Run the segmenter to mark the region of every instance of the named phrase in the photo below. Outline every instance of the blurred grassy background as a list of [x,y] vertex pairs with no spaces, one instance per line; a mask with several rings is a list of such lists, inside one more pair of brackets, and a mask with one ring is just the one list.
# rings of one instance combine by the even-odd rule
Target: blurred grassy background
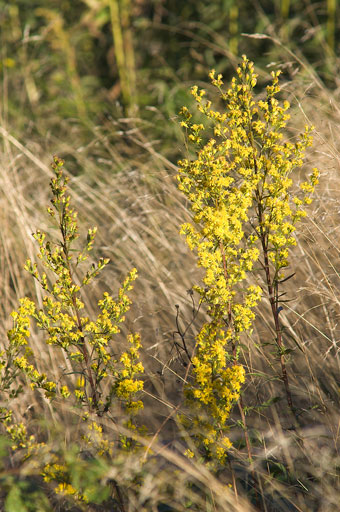
[[[304,446],[297,442],[286,423],[278,420],[275,406],[264,412],[259,404],[282,394],[277,369],[268,359],[268,350],[263,344],[272,342],[268,311],[261,309],[254,335],[244,340],[243,360],[249,372],[244,402],[253,412],[249,419],[260,465],[267,456],[286,450],[298,469],[303,484],[288,484],[279,473],[288,497],[267,510],[338,511],[339,498],[339,355],[338,340],[340,249],[338,238],[340,204],[339,153],[339,78],[340,16],[336,0],[304,1],[275,0],[186,0],[111,0],[0,1],[0,124],[1,146],[0,332],[3,340],[10,325],[9,314],[24,294],[41,300],[40,292],[22,269],[27,256],[34,260],[37,250],[30,234],[38,227],[53,233],[45,211],[49,196],[50,164],[52,153],[62,157],[71,176],[70,189],[84,232],[91,225],[99,226],[95,254],[112,258],[104,279],[93,288],[93,296],[87,298],[89,308],[94,308],[103,290],[116,290],[123,275],[134,265],[140,274],[133,296],[134,304],[127,326],[141,331],[144,348],[143,358],[147,369],[146,400],[156,428],[176,402],[176,373],[183,371],[173,346],[177,303],[180,307],[183,325],[191,319],[191,302],[187,292],[199,277],[195,260],[178,233],[180,224],[190,217],[186,205],[175,185],[176,163],[184,151],[184,139],[175,117],[181,106],[190,104],[189,86],[197,84],[211,90],[206,78],[211,67],[224,75],[227,84],[243,52],[254,61],[259,77],[259,91],[267,83],[271,69],[283,70],[283,94],[293,104],[289,136],[294,136],[306,122],[316,125],[315,143],[303,172],[317,165],[322,171],[321,183],[309,217],[301,231],[291,267],[296,277],[287,283],[288,296],[296,300],[285,307],[284,321],[293,355],[290,365],[293,393],[298,399],[306,438]],[[39,364],[60,371],[55,355],[37,335],[33,341]],[[32,407],[33,396],[28,390],[17,409],[19,417]],[[240,434],[235,428],[234,440],[241,448]],[[198,321],[189,332],[189,339],[200,326]],[[48,417],[50,406],[39,403]],[[307,493],[302,487],[311,484]]]
[[[185,207],[174,186],[177,159],[183,154],[184,140],[176,119],[178,109],[192,101],[187,90],[195,83],[207,87],[207,70],[214,68],[229,80],[243,52],[254,60],[260,77],[260,88],[267,82],[270,69],[283,69],[286,94],[295,112],[292,127],[298,129],[306,121],[325,126],[336,112],[339,86],[337,50],[340,30],[335,0],[292,2],[288,0],[266,1],[215,0],[208,2],[190,0],[182,4],[171,0],[132,1],[128,0],[38,1],[28,2],[19,0],[12,2],[0,1],[1,75],[0,131],[3,148],[3,210],[4,219],[2,264],[13,255],[13,249],[4,248],[7,243],[17,244],[15,260],[2,271],[13,275],[4,279],[6,295],[0,303],[13,302],[12,291],[23,293],[25,286],[21,285],[20,232],[22,236],[22,251],[26,253],[27,235],[43,210],[51,155],[56,153],[66,160],[84,218],[90,225],[100,219],[108,248],[118,244],[122,261],[129,254],[125,266],[146,264],[146,271],[153,257],[162,270],[162,283],[176,267],[183,270],[182,262],[171,261],[178,252],[189,259],[185,275],[192,272],[192,260],[177,235],[177,228],[186,215],[177,206]],[[138,250],[131,251],[118,241],[121,236],[131,239],[132,229],[141,239]],[[23,219],[31,225],[19,228],[15,225]],[[152,269],[150,284],[159,274]],[[167,224],[163,222],[164,210],[170,218]],[[167,296],[171,287],[167,286],[162,292]],[[13,229],[12,236],[5,236],[5,231]],[[134,225],[126,227],[122,218]],[[324,138],[331,142],[327,133],[323,133]],[[103,189],[108,199],[103,200]]]

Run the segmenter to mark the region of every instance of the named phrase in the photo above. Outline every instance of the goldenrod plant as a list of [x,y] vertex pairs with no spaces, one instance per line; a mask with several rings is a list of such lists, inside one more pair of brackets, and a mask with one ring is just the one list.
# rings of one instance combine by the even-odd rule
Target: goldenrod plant
[[[120,400],[127,411],[134,412],[143,407],[142,401],[134,399],[136,395],[143,387],[143,383],[139,376],[143,371],[143,366],[139,359],[140,338],[138,334],[129,334],[128,341],[130,348],[117,359],[112,355],[113,351],[112,341],[115,335],[120,332],[119,325],[125,319],[124,315],[129,309],[131,302],[127,295],[138,273],[134,268],[127,276],[119,290],[117,301],[107,291],[98,304],[101,313],[93,320],[82,314],[84,304],[81,298],[81,292],[102,270],[109,263],[108,259],[100,258],[97,264],[93,263],[81,278],[77,276],[77,271],[81,263],[86,261],[94,243],[96,228],[88,230],[86,245],[83,250],[73,250],[73,243],[78,237],[77,212],[70,207],[70,197],[67,192],[68,179],[63,176],[63,161],[55,156],[53,166],[55,177],[50,181],[53,197],[48,212],[51,217],[57,221],[61,236],[58,241],[50,241],[45,233],[38,231],[33,235],[39,245],[39,257],[44,267],[51,272],[51,277],[44,272],[39,272],[37,264],[28,259],[25,268],[40,284],[46,294],[43,299],[43,308],[38,308],[33,301],[27,298],[22,299],[19,310],[12,313],[14,327],[8,332],[9,350],[13,347],[27,347],[30,319],[34,319],[38,328],[46,335],[46,343],[62,350],[73,368],[73,372],[76,377],[73,392],[75,399],[84,406],[88,412],[95,412],[99,417],[109,410],[114,397]],[[42,388],[48,398],[53,398],[58,394],[66,398],[70,398],[71,392],[61,378],[58,383],[48,379],[45,373],[41,373],[29,362],[26,354],[17,354],[12,362],[15,368],[21,369],[31,381],[31,388]]]
[[[67,186],[68,178],[64,176],[63,161],[56,156],[52,165],[55,175],[51,182],[52,198],[48,213],[57,224],[60,235],[59,240],[51,240],[46,233],[37,230],[33,235],[39,245],[39,257],[46,271],[40,271],[37,264],[28,259],[25,268],[40,284],[44,292],[41,308],[32,300],[26,297],[20,300],[20,308],[12,313],[13,326],[8,332],[8,346],[1,352],[0,373],[1,394],[6,395],[8,403],[23,391],[23,376],[27,378],[32,389],[40,390],[53,405],[54,400],[65,401],[71,407],[80,408],[88,433],[83,435],[83,445],[94,448],[96,454],[110,456],[112,452],[112,441],[103,435],[103,427],[100,423],[103,416],[116,423],[121,422],[131,430],[131,438],[122,435],[116,440],[123,449],[133,450],[133,432],[137,429],[132,418],[144,406],[138,395],[143,388],[143,382],[140,377],[144,370],[139,355],[141,344],[139,335],[133,332],[127,336],[128,348],[118,357],[114,339],[120,331],[119,325],[123,322],[131,303],[128,294],[137,275],[136,268],[130,271],[119,289],[117,299],[106,292],[98,304],[100,313],[92,320],[83,312],[85,308],[81,295],[85,289],[110,261],[101,257],[97,263],[92,263],[86,271],[81,272],[81,265],[86,261],[94,243],[97,228],[89,229],[85,246],[82,250],[75,248],[74,244],[79,235],[76,211],[71,206]],[[39,369],[29,341],[32,322],[45,339],[46,344],[62,351],[68,363],[68,371],[57,375],[48,375],[48,369]],[[29,457],[41,447],[33,436],[29,436],[25,425],[15,423],[9,404],[1,407],[1,419],[7,426],[13,449],[25,449],[25,457]],[[55,455],[52,462],[44,466],[43,473],[46,481],[52,480],[55,473],[59,475],[58,489],[66,492],[71,489],[66,478],[67,470]],[[77,494],[76,490],[72,490],[72,494]]]
[[206,91],[194,86],[191,91],[204,122],[194,122],[192,113],[184,106],[181,111],[181,125],[186,130],[188,142],[195,154],[179,162],[179,187],[189,200],[194,215],[193,222],[181,226],[189,247],[197,253],[199,267],[204,268],[203,286],[194,286],[211,319],[204,325],[197,336],[191,363],[192,373],[186,388],[186,396],[191,408],[191,420],[184,422],[192,431],[208,458],[223,462],[227,451],[231,444],[226,434],[231,406],[238,401],[250,460],[252,456],[246,427],[244,410],[240,396],[241,387],[245,380],[245,371],[238,359],[238,346],[241,333],[251,329],[255,316],[253,309],[263,296],[269,299],[274,323],[277,351],[281,366],[281,375],[290,409],[294,412],[286,364],[286,354],[279,317],[282,299],[279,286],[290,277],[285,275],[290,248],[296,244],[294,233],[297,224],[306,214],[304,207],[311,203],[311,196],[318,181],[319,172],[315,168],[308,180],[300,185],[302,196],[293,192],[292,172],[302,166],[305,149],[312,143],[311,128],[307,126],[295,142],[283,141],[283,133],[288,117],[289,102],[276,99],[280,89],[278,82],[280,72],[273,72],[271,84],[267,86],[265,99],[256,99],[253,93],[257,80],[253,64],[244,56],[229,89],[224,92],[222,77],[211,70],[210,80],[217,89],[224,108],[220,111],[213,109],[211,101],[205,100]]

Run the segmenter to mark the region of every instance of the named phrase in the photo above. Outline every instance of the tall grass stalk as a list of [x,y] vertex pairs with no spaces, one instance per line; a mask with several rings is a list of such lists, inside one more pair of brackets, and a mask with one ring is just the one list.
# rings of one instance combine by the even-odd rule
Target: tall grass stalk
[[116,59],[122,94],[123,102],[126,107],[128,112],[130,107],[135,106],[135,65],[133,41],[132,36],[130,15],[131,7],[130,0],[109,0],[109,5],[114,47],[114,51]]

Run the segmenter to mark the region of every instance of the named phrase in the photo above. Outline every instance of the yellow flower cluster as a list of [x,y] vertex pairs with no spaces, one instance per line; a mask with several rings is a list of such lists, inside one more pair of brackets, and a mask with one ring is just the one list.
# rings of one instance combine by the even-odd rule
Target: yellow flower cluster
[[114,442],[113,442],[105,437],[103,431],[103,427],[95,421],[91,421],[87,426],[87,433],[82,436],[82,438],[90,449],[95,449],[95,453],[101,456],[111,457],[113,454]]
[[[244,56],[229,89],[224,92],[222,76],[212,70],[209,76],[213,85],[217,88],[224,107],[223,111],[213,110],[211,101],[205,99],[205,91],[194,86],[191,91],[200,114],[200,123],[192,122],[192,113],[185,107],[181,109],[182,125],[193,148],[195,156],[179,161],[178,187],[190,201],[193,214],[193,223],[183,224],[181,231],[185,236],[190,249],[197,251],[198,265],[204,268],[203,286],[194,287],[208,307],[211,323],[204,326],[196,339],[197,349],[193,361],[193,379],[187,388],[187,396],[193,407],[204,408],[206,416],[202,420],[212,430],[207,438],[217,441],[217,432],[223,434],[232,403],[238,399],[241,385],[244,380],[244,371],[237,362],[237,343],[241,332],[250,329],[255,316],[253,310],[261,299],[262,289],[256,285],[246,286],[242,283],[253,269],[254,263],[260,260],[262,268],[268,268],[270,259],[274,267],[274,281],[283,277],[282,269],[288,265],[289,248],[296,243],[294,236],[295,224],[305,216],[304,206],[311,202],[311,196],[318,181],[319,172],[315,168],[307,181],[301,184],[302,198],[291,193],[293,181],[290,177],[294,169],[302,165],[305,149],[312,143],[311,128],[307,126],[295,143],[284,141],[282,132],[289,118],[287,111],[290,105],[287,101],[280,103],[276,96],[280,93],[279,78],[280,72],[272,72],[272,82],[266,87],[266,99],[256,100],[252,92],[257,82],[253,64]],[[232,349],[233,357],[227,355],[228,344]],[[214,454],[221,461],[223,450]],[[211,443],[207,441],[203,445],[210,447]],[[235,364],[227,366],[230,359]],[[259,258],[265,254],[263,261]]]
[[[209,74],[213,84],[220,90],[222,99],[228,104],[224,113],[211,109],[211,102],[204,99],[205,92],[194,86],[191,91],[197,103],[198,109],[213,127],[214,137],[204,143],[205,124],[191,123],[192,115],[185,106],[181,112],[183,118],[182,125],[187,131],[189,140],[195,145],[195,158],[179,161],[179,189],[190,199],[194,224],[186,223],[180,231],[185,234],[189,247],[197,252],[199,266],[204,268],[203,286],[194,287],[201,297],[201,301],[207,304],[211,322],[204,325],[196,339],[196,354],[192,361],[193,366],[192,379],[186,390],[187,400],[191,404],[197,426],[196,439],[205,447],[207,459],[214,458],[223,463],[230,442],[225,434],[227,427],[226,423],[232,406],[239,398],[241,386],[245,378],[243,367],[237,363],[237,344],[241,332],[251,328],[254,317],[253,309],[261,298],[261,287],[252,285],[247,287],[243,283],[259,257],[259,250],[256,246],[258,238],[257,232],[250,232],[248,224],[252,211],[255,194],[262,175],[255,172],[253,164],[255,148],[250,143],[245,129],[255,105],[249,90],[255,80],[251,73],[245,74],[242,66],[238,69],[239,80],[234,79],[229,91],[225,93],[220,89],[223,84],[221,75],[215,76],[214,70]],[[256,129],[260,131],[264,128],[258,122]],[[232,355],[227,351],[232,348]]]
[[[67,399],[71,406],[83,407],[86,421],[90,418],[80,449],[84,448],[96,457],[112,457],[114,442],[127,449],[135,449],[137,443],[134,439],[137,432],[141,432],[135,423],[135,416],[144,406],[138,396],[144,387],[140,376],[144,371],[140,358],[141,343],[139,334],[130,334],[127,338],[128,348],[118,356],[114,341],[131,303],[128,293],[133,287],[133,283],[137,276],[137,269],[132,269],[123,282],[115,298],[106,292],[98,303],[99,313],[93,320],[83,313],[84,305],[80,293],[101,271],[110,260],[102,258],[82,274],[80,266],[87,258],[95,240],[96,228],[89,229],[84,250],[74,249],[72,245],[78,235],[77,214],[70,206],[70,198],[67,193],[67,179],[63,175],[63,161],[55,157],[53,165],[55,176],[51,183],[53,196],[48,213],[58,224],[61,239],[51,242],[46,234],[38,231],[33,235],[39,246],[39,257],[47,273],[39,271],[38,265],[27,259],[25,268],[41,285],[45,293],[40,309],[28,298],[21,299],[19,309],[12,313],[13,326],[8,332],[8,345],[0,354],[0,390],[5,407],[0,407],[0,421],[6,423],[6,430],[13,450],[17,450],[24,459],[33,456],[38,468],[46,482],[55,483],[54,491],[59,494],[71,495],[79,502],[87,502],[86,490],[75,489],[67,459],[64,454],[42,452],[41,457],[36,454],[45,445],[36,441],[34,437],[28,435],[24,424],[12,422],[12,411],[6,406],[23,391],[23,376],[28,379],[32,389],[40,389],[48,399]],[[46,344],[62,350],[73,371],[50,378],[38,368],[33,352],[29,347],[31,323],[44,337]],[[119,410],[126,428],[131,431],[131,437],[125,436],[123,440],[119,434],[113,439],[106,436],[101,424],[101,417],[107,413],[110,418],[116,409],[115,402],[120,405]]]
[[143,389],[143,381],[136,379],[136,375],[143,373],[144,369],[142,364],[139,360],[138,350],[141,346],[139,334],[128,335],[128,341],[131,345],[130,349],[122,354],[120,361],[123,367],[119,372],[115,388],[115,392],[116,396],[124,400],[126,408],[131,414],[134,414],[143,408],[143,402],[140,400],[134,400],[133,398],[135,394]]
[[[128,293],[132,288],[137,275],[136,268],[130,271],[120,287],[116,299],[106,292],[98,303],[99,314],[92,320],[83,313],[84,305],[80,295],[81,289],[97,276],[109,261],[102,258],[81,275],[80,264],[86,260],[94,242],[96,228],[89,229],[84,250],[73,249],[72,244],[78,236],[77,213],[70,206],[70,198],[67,192],[67,179],[63,174],[63,161],[55,157],[53,165],[55,176],[51,182],[53,196],[48,213],[58,224],[61,239],[51,242],[46,234],[38,231],[33,235],[39,246],[39,257],[47,273],[40,272],[37,265],[28,260],[25,267],[40,284],[45,292],[40,309],[28,298],[21,299],[19,309],[12,313],[13,327],[8,332],[8,346],[0,355],[0,390],[3,396],[7,394],[9,402],[23,391],[21,375],[27,377],[32,389],[40,389],[48,399],[60,398],[67,399],[71,405],[80,405],[90,414],[99,418],[109,411],[115,401],[122,405],[128,422],[143,406],[143,402],[137,398],[144,386],[140,376],[144,370],[140,358],[141,343],[139,334],[130,334],[127,339],[128,349],[117,357],[113,337],[120,332],[119,326],[124,320],[131,303]],[[32,319],[49,345],[62,350],[73,371],[50,378],[38,368],[33,353],[28,344]],[[9,408],[3,406],[0,410],[1,421],[10,421],[12,413]],[[20,440],[20,428],[10,425],[8,433]],[[104,438],[98,450],[103,453],[109,446]],[[18,446],[26,450],[28,445],[18,441]]]
[[[279,79],[280,72],[272,72],[272,83],[267,86],[267,95],[265,100],[256,101],[252,92],[257,80],[252,63],[245,56],[229,89],[225,92],[220,88],[223,84],[221,74],[216,79],[214,70],[210,74],[211,81],[218,89],[225,106],[224,113],[211,109],[211,102],[202,100],[206,93],[195,86],[191,91],[197,103],[198,110],[207,118],[210,124],[206,129],[203,124],[191,123],[192,115],[185,106],[181,112],[183,118],[182,125],[186,128],[189,138],[196,147],[196,157],[193,161],[185,159],[180,162],[179,187],[187,196],[192,203],[192,208],[195,214],[194,221],[202,226],[199,234],[190,226],[183,226],[182,231],[187,235],[189,246],[194,248],[205,235],[208,239],[212,230],[220,240],[233,249],[244,237],[243,225],[248,221],[249,211],[258,219],[254,229],[255,243],[257,237],[267,237],[272,260],[282,269],[287,263],[287,249],[296,243],[292,234],[295,230],[295,224],[307,214],[302,207],[311,203],[311,196],[318,181],[319,172],[314,168],[309,180],[299,185],[305,196],[301,198],[288,193],[293,183],[290,177],[293,170],[302,165],[306,148],[312,144],[311,127],[306,126],[296,143],[282,141],[282,131],[289,117],[289,103],[285,100],[281,106],[276,96],[280,92]],[[206,130],[213,130],[214,137],[203,143],[206,138],[201,134]],[[253,254],[247,258],[252,262],[259,257]],[[217,277],[210,271],[210,281]],[[214,246],[207,247],[203,250],[211,250]]]
[[46,444],[42,442],[37,442],[34,435],[28,435],[26,427],[23,423],[14,423],[7,426],[6,431],[12,443],[11,448],[13,451],[22,450],[24,451],[24,455],[23,459],[26,460],[32,457],[33,459],[33,463],[37,465],[42,452],[46,449]]
[[72,496],[79,504],[88,502],[88,499],[85,493],[81,493],[73,486],[69,482],[69,471],[68,467],[64,464],[59,463],[58,457],[55,454],[54,459],[57,461],[51,464],[49,463],[45,465],[42,474],[44,481],[48,483],[52,482],[55,483],[54,492],[65,496]]
[[239,364],[228,365],[229,356],[227,352],[227,348],[231,341],[232,335],[232,330],[225,331],[222,321],[206,323],[196,338],[197,346],[196,356],[192,359],[193,369],[193,382],[186,389],[186,398],[191,407],[194,418],[193,424],[183,417],[181,422],[192,431],[198,446],[204,447],[207,460],[216,460],[223,463],[227,452],[231,445],[229,439],[225,434],[227,430],[226,424],[233,404],[239,399],[241,386],[245,379],[245,372],[243,366]]
[[[62,450],[53,451],[50,445],[37,441],[34,435],[29,435],[27,431],[26,426],[22,423],[13,424],[6,427],[7,434],[11,442],[10,446],[12,450],[16,452],[17,459],[21,456],[24,461],[29,460],[29,464],[32,471],[40,473],[46,483],[51,484],[56,494],[62,494],[66,497],[71,496],[76,503],[79,505],[89,502],[88,495],[92,490],[91,484],[74,476],[73,464],[84,465],[84,460],[75,458],[76,453],[81,453],[84,449],[88,453],[92,453],[96,456],[105,457],[111,457],[113,454],[113,442],[105,438],[102,431],[102,427],[94,421],[87,423],[87,435],[82,436],[80,446],[77,444],[77,449],[73,446],[71,452],[66,453]],[[87,470],[86,462],[83,470]]]

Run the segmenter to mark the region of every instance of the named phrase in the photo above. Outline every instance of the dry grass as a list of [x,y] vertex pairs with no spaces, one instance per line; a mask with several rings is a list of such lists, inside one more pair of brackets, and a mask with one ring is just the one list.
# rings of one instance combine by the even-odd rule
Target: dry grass
[[[258,308],[258,319],[253,334],[243,340],[243,358],[249,374],[243,393],[245,405],[252,409],[247,417],[255,455],[255,468],[262,486],[262,501],[257,506],[266,511],[301,511],[336,512],[340,500],[339,469],[340,465],[339,446],[340,427],[339,410],[340,371],[339,351],[340,329],[339,325],[340,244],[338,235],[340,204],[340,151],[340,112],[337,108],[338,91],[330,92],[307,74],[285,88],[294,106],[292,130],[299,130],[306,120],[317,126],[314,148],[305,169],[316,166],[322,170],[320,185],[308,218],[298,233],[298,243],[291,260],[291,270],[297,274],[283,287],[292,301],[285,304],[282,314],[287,346],[292,349],[288,368],[294,402],[299,414],[298,427],[293,423],[286,406],[278,366],[272,354],[274,338],[269,310],[265,302]],[[176,167],[157,150],[139,120],[121,120],[119,130],[115,124],[105,129],[95,127],[90,145],[85,147],[54,141],[52,145],[61,157],[68,154],[73,156],[70,190],[83,228],[98,225],[96,255],[110,257],[111,261],[104,278],[92,289],[92,296],[86,298],[90,309],[95,309],[97,300],[104,290],[116,290],[123,275],[135,265],[140,275],[132,296],[134,304],[126,326],[141,332],[144,349],[143,357],[146,368],[146,424],[154,433],[162,426],[154,445],[156,456],[145,470],[150,472],[141,491],[146,495],[163,492],[168,500],[164,485],[170,468],[179,491],[173,494],[173,510],[182,510],[187,480],[193,479],[212,492],[216,503],[209,508],[202,500],[202,510],[250,511],[252,506],[228,491],[203,468],[185,461],[181,454],[181,443],[174,438],[178,429],[173,417],[164,425],[164,420],[179,403],[178,389],[183,370],[173,343],[176,309],[179,304],[182,324],[191,322],[191,302],[187,292],[199,277],[194,258],[178,234],[179,225],[188,218],[188,210],[175,182]],[[10,325],[9,315],[21,296],[27,295],[41,300],[40,291],[22,269],[26,258],[34,259],[37,251],[31,233],[38,228],[54,233],[44,212],[50,196],[47,184],[52,174],[49,165],[51,157],[40,143],[14,139],[8,126],[1,128],[3,151],[1,157],[1,215],[0,267],[2,283],[0,294],[1,336],[3,340]],[[51,368],[57,375],[65,361],[36,334],[31,342],[40,366]],[[239,493],[245,497],[250,494],[253,481],[242,450],[234,449],[230,456],[238,481]],[[27,390],[15,412],[19,416],[33,409],[35,415],[48,416],[56,425],[61,419],[44,400],[38,400]],[[235,408],[231,421],[231,435],[237,448],[243,437]],[[188,334],[189,344],[200,323],[198,319]],[[265,408],[259,405],[276,396],[279,401]],[[131,460],[117,469],[118,474],[127,473]],[[144,510],[137,497],[130,510]],[[190,499],[199,499],[199,493],[193,493]]]

